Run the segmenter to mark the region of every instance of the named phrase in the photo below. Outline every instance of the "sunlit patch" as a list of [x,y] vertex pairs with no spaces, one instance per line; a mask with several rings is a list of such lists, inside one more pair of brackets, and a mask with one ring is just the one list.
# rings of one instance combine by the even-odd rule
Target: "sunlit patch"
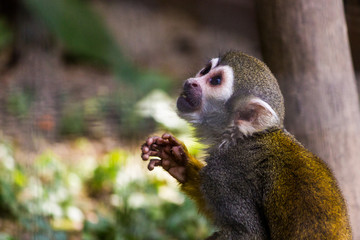
[[179,118],[174,110],[175,106],[174,100],[170,96],[164,92],[160,90],[154,90],[151,92],[137,103],[136,107],[138,114],[144,117],[151,117],[157,122],[169,129],[176,131],[180,131],[187,128],[187,124],[184,120]]
[[185,199],[184,196],[177,191],[172,187],[166,186],[162,186],[160,187],[159,188],[159,197],[168,202],[172,202],[172,203],[180,205],[183,204]]

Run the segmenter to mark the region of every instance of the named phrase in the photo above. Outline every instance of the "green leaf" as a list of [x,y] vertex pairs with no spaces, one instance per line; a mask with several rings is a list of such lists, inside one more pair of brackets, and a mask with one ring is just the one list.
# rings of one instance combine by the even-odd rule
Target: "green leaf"
[[83,1],[77,0],[24,0],[29,9],[45,23],[49,28],[61,41],[67,50],[77,55],[83,55],[90,58],[99,59],[107,63],[111,63],[117,57],[121,55],[118,48],[98,15],[94,13],[90,7]]

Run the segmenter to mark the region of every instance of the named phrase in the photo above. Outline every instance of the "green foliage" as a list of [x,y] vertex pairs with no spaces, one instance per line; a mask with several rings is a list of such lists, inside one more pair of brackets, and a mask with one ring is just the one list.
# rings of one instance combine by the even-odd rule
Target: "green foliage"
[[9,28],[3,19],[0,18],[0,51],[4,49],[4,48],[8,46],[11,41],[13,37],[11,30]]
[[11,173],[1,168],[0,172],[1,176],[2,176],[0,180],[0,212],[1,210],[3,216],[13,217],[16,216],[17,212],[18,212],[17,205],[14,201],[16,199],[17,187],[14,183]]
[[[25,0],[24,2],[31,13],[41,20],[62,44],[67,54],[73,58],[92,62],[106,67],[113,71],[119,81],[118,91],[114,92],[112,99],[108,101],[111,106],[115,106],[110,114],[116,115],[120,133],[123,137],[142,136],[147,134],[147,130],[153,130],[154,124],[153,119],[149,118],[144,119],[138,113],[134,111],[136,102],[150,91],[157,88],[167,90],[171,88],[171,81],[166,77],[153,71],[145,70],[141,70],[127,59],[123,54],[121,50],[101,19],[90,6],[87,1],[75,0]],[[88,127],[85,120],[87,114],[78,106],[66,110],[61,121],[61,134],[66,135],[83,135],[87,133]],[[21,104],[27,101],[18,101],[11,105],[18,112],[25,111],[27,105]]]
[[14,238],[13,238],[9,235],[5,233],[0,233],[0,240],[14,240]]
[[194,207],[190,200],[186,200],[184,204],[180,206],[172,203],[166,203],[150,208],[141,208],[135,209],[131,208],[123,209],[116,209],[116,217],[114,221],[102,216],[99,216],[99,222],[96,224],[86,222],[84,230],[84,239],[89,240],[112,239],[141,240],[139,239],[160,240],[167,240],[172,239],[180,240],[203,239],[209,235],[210,229],[206,221],[198,216]]
[[109,96],[96,96],[81,102],[68,102],[64,107],[60,121],[60,134],[64,136],[81,136],[100,137],[105,131],[104,127],[105,123],[109,124],[112,129],[112,132],[121,137],[127,139],[143,137],[153,132],[156,126],[155,120],[151,117],[139,114],[134,105],[134,103],[130,103],[127,106],[128,101],[124,101],[120,98],[121,94],[118,90],[116,93]]
[[22,218],[21,221],[23,227],[26,232],[33,234],[33,239],[42,240],[68,240],[67,235],[65,232],[59,231],[54,231],[50,223],[49,219],[41,215],[30,215]]
[[23,174],[17,169],[16,170],[15,161],[12,155],[12,149],[5,143],[1,143],[0,146],[0,206],[0,210],[3,216],[16,217],[22,209],[16,202],[16,197],[19,193],[23,183],[24,178],[25,178]]
[[[171,86],[171,82],[167,77],[152,70],[143,70],[133,64],[130,59],[125,57],[113,36],[111,35],[102,19],[91,7],[89,1],[79,0],[25,0],[19,2],[19,7],[25,7],[33,17],[39,19],[62,45],[65,53],[78,60],[94,63],[98,66],[105,67],[111,70],[116,76],[118,83],[117,89],[107,102],[112,108],[112,112],[103,114],[101,117],[106,118],[109,114],[116,115],[117,130],[121,136],[128,138],[133,137],[141,137],[154,130],[155,124],[152,117],[144,118],[134,110],[137,102],[145,95],[153,89],[161,89],[168,91]],[[65,109],[64,113],[60,121],[60,134],[65,135],[84,135],[89,134],[89,127],[86,122],[88,114],[79,103],[75,106]],[[19,90],[13,92],[8,96],[6,108],[9,113],[19,117],[26,117],[31,109],[31,105],[35,97],[34,93]],[[12,34],[13,30],[8,26],[16,26],[16,24],[7,25],[4,20],[0,19],[0,51],[8,45],[14,40]],[[96,118],[100,118],[97,114]]]
[[116,119],[119,126],[119,135],[124,138],[128,139],[133,138],[137,139],[142,138],[153,132],[156,126],[156,123],[154,119],[150,117],[142,117],[138,112],[134,111],[134,104],[131,104],[132,110],[127,109],[130,106],[124,106],[124,107],[117,110],[118,114],[123,117]]
[[[68,102],[64,104],[64,108],[59,122],[60,128],[60,134],[64,136],[82,136],[86,135],[90,136],[95,137],[96,134],[92,128],[92,123],[96,122],[105,121],[106,117],[103,106],[104,98],[96,96],[81,102]],[[99,135],[99,133],[105,129],[101,129],[97,131]]]
[[135,94],[139,93],[140,97],[145,92],[156,87],[159,88],[169,88],[169,81],[165,77],[153,72],[147,72],[141,71],[126,59],[114,39],[109,32],[102,20],[85,1],[77,0],[26,0],[25,3],[28,8],[47,25],[51,32],[61,41],[68,53],[76,57],[101,63],[113,70],[119,78],[136,89]]
[[[94,223],[86,220],[84,228],[84,239],[92,240],[109,239],[125,239],[129,240],[148,239],[160,240],[177,239],[203,239],[212,231],[205,219],[199,215],[193,203],[182,195],[177,189],[170,187],[168,182],[163,179],[151,178],[135,178],[129,176],[135,174],[131,168],[129,168],[130,161],[125,161],[131,156],[123,152],[113,152],[105,157],[106,159],[99,167],[95,169],[91,182],[99,181],[102,190],[108,188],[112,190],[106,192],[108,195],[109,208],[105,212],[97,212],[98,222]],[[101,195],[104,199],[104,190]],[[93,184],[89,186],[97,186]]]
[[74,208],[81,212],[75,205],[74,200],[76,194],[80,187],[73,184],[73,172],[60,162],[52,152],[45,152],[36,159],[32,169],[28,169],[23,173],[27,175],[28,180],[22,189],[16,200],[18,204],[22,206],[25,211],[18,214],[19,221],[24,230],[33,234],[40,239],[47,239],[56,240],[67,239],[64,231],[69,227],[61,226],[62,221],[55,227],[52,222],[54,220],[59,220],[72,219],[74,222],[83,220],[82,213],[80,213],[80,219],[73,219],[68,210]]
[[66,239],[65,233],[59,229],[54,229],[50,220],[58,218],[69,218],[67,211],[70,207],[74,207],[73,198],[74,194],[71,182],[74,178],[69,178],[71,172],[57,160],[52,153],[45,153],[36,160],[32,169],[25,169],[15,164],[12,156],[11,149],[3,143],[0,143],[0,207],[2,211],[2,217],[9,217],[16,220],[24,233],[31,233],[37,239],[44,239],[59,240]]
[[67,108],[65,108],[61,117],[60,122],[60,134],[65,135],[77,135],[75,136],[84,135],[86,132],[86,124],[83,109],[80,105],[76,104],[73,104]]
[[[41,239],[57,239],[55,238],[40,238],[44,233],[44,228],[49,225],[48,221],[44,220],[42,216],[38,216],[43,220],[35,220],[37,215],[29,215],[30,211],[33,206],[32,204],[19,198],[24,196],[23,192],[26,188],[26,185],[28,180],[23,171],[19,166],[16,166],[13,158],[11,148],[4,143],[0,143],[0,207],[2,214],[2,218],[6,217],[17,220],[23,228],[33,233]],[[6,234],[1,234],[0,239],[13,239],[12,237]],[[51,227],[46,228],[46,232],[51,232]]]
[[101,20],[84,1],[76,0],[54,0],[50,1],[46,0],[26,0],[25,2],[29,8],[31,10],[39,17],[40,17],[49,28],[64,45],[65,48],[70,52],[75,55],[87,57],[95,60],[99,60],[111,65],[115,58],[121,56],[120,52],[113,39],[107,30],[104,24]]
[[115,150],[107,154],[101,164],[98,165],[94,171],[92,178],[89,180],[88,184],[89,190],[92,195],[97,195],[105,193],[110,193],[114,191],[113,186],[116,179],[117,175],[120,170],[124,165],[127,157],[127,153],[119,150]]
[[19,117],[23,117],[27,115],[30,109],[32,103],[34,99],[34,94],[29,91],[17,89],[15,90],[10,92],[10,94],[7,99],[7,103],[6,108],[7,106],[7,111],[12,114]]
[[134,77],[132,84],[136,87],[136,91],[138,95],[138,98],[143,96],[145,94],[154,89],[160,89],[165,91],[169,91],[172,87],[171,80],[167,77],[156,72],[152,71],[141,71],[141,73],[140,71],[135,79]]
[[[4,239],[22,239],[23,234],[31,234],[35,239],[54,240],[69,239],[71,232],[81,231],[84,240],[117,239],[135,240],[146,239],[162,240],[175,239],[203,239],[212,231],[205,219],[199,216],[195,207],[192,202],[179,193],[177,187],[162,178],[146,177],[144,172],[135,167],[140,163],[133,160],[140,159],[126,151],[117,149],[109,152],[97,161],[100,163],[87,174],[83,174],[84,163],[74,163],[70,166],[63,163],[54,153],[47,151],[38,156],[31,167],[23,168],[15,164],[11,147],[4,143],[0,143],[0,205],[2,217],[11,217],[19,226],[22,234],[7,233],[0,236]],[[90,147],[80,140],[82,148]],[[96,204],[89,208],[89,202]],[[80,223],[81,229],[77,229]]]
[[118,201],[113,203],[112,210],[115,214],[109,218],[103,215],[99,214],[99,219],[97,223],[86,222],[84,230],[84,239],[94,240],[107,239],[125,239],[129,240],[150,239],[158,240],[179,239],[201,239],[206,237],[211,230],[205,219],[199,216],[195,207],[189,199],[182,200],[176,203],[157,198],[160,193],[160,189],[166,185],[165,181],[151,180],[149,181],[133,181],[118,189],[115,195],[112,196]]

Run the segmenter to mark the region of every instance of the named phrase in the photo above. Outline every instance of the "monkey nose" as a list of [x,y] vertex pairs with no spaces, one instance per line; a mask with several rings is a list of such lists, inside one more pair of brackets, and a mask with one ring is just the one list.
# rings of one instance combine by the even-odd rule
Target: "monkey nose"
[[191,80],[187,80],[184,85],[184,91],[199,89],[200,87],[200,86],[197,81]]

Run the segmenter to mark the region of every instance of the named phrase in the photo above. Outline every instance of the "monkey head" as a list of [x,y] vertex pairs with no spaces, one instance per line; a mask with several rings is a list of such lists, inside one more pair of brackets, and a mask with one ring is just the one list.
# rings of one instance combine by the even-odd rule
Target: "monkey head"
[[200,139],[205,139],[213,143],[219,141],[219,138],[230,129],[235,130],[242,136],[249,136],[256,132],[264,131],[269,128],[283,126],[284,112],[283,98],[276,79],[266,65],[258,59],[237,51],[230,51],[220,57],[213,59],[193,77],[186,80],[184,84],[183,90],[177,101],[177,107],[179,116],[191,123],[195,127],[197,135]]

